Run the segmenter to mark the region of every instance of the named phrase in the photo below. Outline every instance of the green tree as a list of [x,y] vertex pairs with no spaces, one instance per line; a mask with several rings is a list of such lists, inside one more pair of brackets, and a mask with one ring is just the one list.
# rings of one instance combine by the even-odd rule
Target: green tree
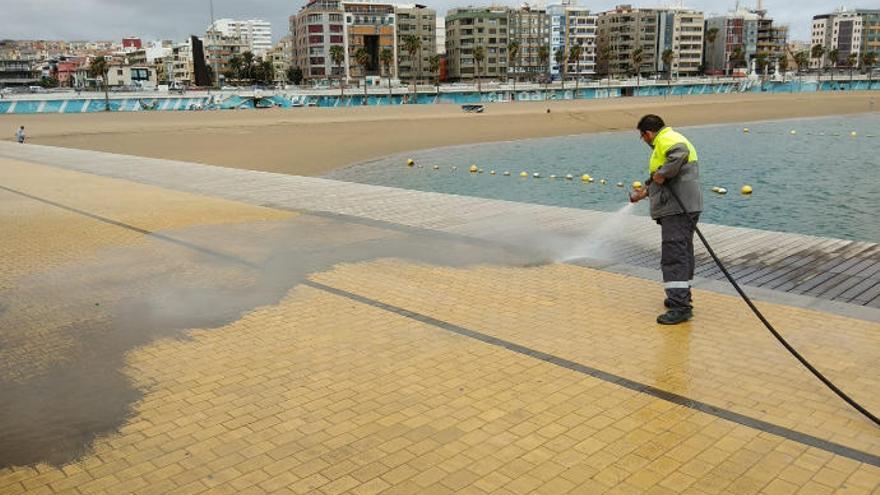
[[429,59],[429,69],[432,75],[433,74],[435,79],[435,83],[436,93],[439,100],[439,95],[440,75],[439,71],[441,63],[441,56],[438,54],[433,54]]
[[356,62],[360,67],[362,72],[363,78],[364,98],[362,104],[365,105],[367,104],[368,89],[367,84],[367,76],[370,60],[370,53],[363,47],[359,47],[355,52],[354,57]]
[[421,37],[411,34],[404,36],[403,48],[408,53],[410,61],[410,81],[413,86],[413,93],[417,92],[417,80],[418,74],[416,71],[416,57],[418,52],[419,54],[421,47]]
[[734,49],[730,57],[730,62],[732,71],[738,68],[745,66],[746,62],[745,57],[745,52],[742,46],[738,46],[734,48]]
[[544,75],[545,89],[544,96],[546,100],[547,89],[547,85],[549,81],[550,76],[549,71],[549,47],[545,45],[541,45],[538,50],[538,54],[539,62],[544,69]]
[[477,46],[473,51],[473,55],[475,63],[477,83],[478,87],[478,94],[481,95],[481,72],[480,70],[482,62],[485,60],[485,48],[482,46]]
[[661,55],[661,59],[666,69],[667,75],[667,80],[671,82],[672,76],[672,65],[674,58],[674,53],[672,49],[665,49]]
[[242,71],[240,75],[240,79],[247,80],[253,82],[255,78],[256,72],[254,65],[255,58],[253,53],[249,51],[245,51],[242,55]]
[[564,93],[564,86],[567,69],[567,56],[565,50],[561,47],[556,50],[554,55],[554,59],[559,68],[560,73],[561,77],[562,89]]
[[520,48],[520,44],[517,40],[513,40],[508,43],[507,49],[508,51],[509,66],[513,75],[513,101],[516,102],[516,96],[517,68]]
[[821,82],[821,72],[824,65],[824,56],[826,52],[825,48],[821,44],[817,44],[812,46],[810,55],[812,59],[818,59],[817,78],[817,82]]
[[344,97],[344,81],[343,83],[344,72],[342,66],[345,61],[345,52],[343,46],[339,45],[332,45],[329,50],[331,60],[339,71],[340,98]]
[[59,86],[59,82],[56,78],[43,76],[39,81],[38,85],[43,88],[56,88]]
[[871,89],[872,79],[872,72],[873,68],[877,63],[877,52],[864,52],[862,55],[862,68],[867,72],[868,76],[868,88]]
[[569,59],[573,59],[575,63],[575,86],[574,99],[578,98],[577,97],[577,93],[579,88],[580,70],[579,71],[580,66],[581,56],[583,52],[583,49],[580,44],[574,44],[570,49],[569,55]]
[[386,47],[380,51],[379,55],[379,59],[385,71],[387,79],[389,94],[389,104],[393,97],[392,87],[391,82],[391,67],[394,61],[393,52],[390,48]]
[[91,59],[88,71],[92,77],[97,79],[99,76],[102,80],[105,96],[105,111],[110,111],[108,83],[108,76],[110,68],[109,64],[105,57],[101,56],[96,56],[95,58]]
[[767,75],[767,71],[769,64],[769,54],[765,52],[758,52],[755,57],[756,65],[764,79]]
[[581,79],[581,56],[584,52],[584,48],[579,45],[573,45],[568,51],[568,60],[574,60],[574,98],[577,99],[577,94]]
[[835,48],[828,52],[829,61],[831,62],[831,81],[834,82],[834,73],[836,70],[839,62],[840,54],[839,49]]
[[856,53],[850,53],[847,58],[846,62],[850,72],[850,83],[853,79],[853,72],[858,64],[859,58]]
[[290,67],[287,72],[287,77],[288,81],[295,85],[300,85],[304,77],[302,69],[299,67]]
[[[709,48],[714,46],[715,41],[716,41],[719,30],[717,27],[713,27],[706,30],[705,37],[707,44],[707,53]],[[708,59],[708,56],[705,57]]]
[[637,88],[640,87],[640,81],[641,69],[644,57],[643,50],[640,46],[632,52],[631,59],[632,66],[635,73],[637,77]]
[[789,68],[789,60],[787,54],[783,53],[778,60],[778,68],[782,75],[782,82],[785,83],[786,74]]

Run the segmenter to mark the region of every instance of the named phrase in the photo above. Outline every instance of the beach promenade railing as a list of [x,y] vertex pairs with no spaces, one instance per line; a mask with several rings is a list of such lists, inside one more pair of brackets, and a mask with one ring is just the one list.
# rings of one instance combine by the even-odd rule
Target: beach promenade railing
[[519,101],[532,101],[634,97],[662,97],[759,92],[780,93],[807,93],[821,91],[853,91],[880,90],[880,81],[863,77],[832,81],[806,77],[766,80],[758,78],[695,78],[672,80],[625,80],[573,81],[545,83],[533,82],[517,82],[515,90],[512,82],[487,81],[479,86],[468,83],[445,84],[438,86],[430,84],[387,86],[369,86],[365,94],[363,88],[349,87],[342,93],[338,87],[292,87],[282,90],[270,90],[243,88],[220,90],[193,90],[181,94],[153,91],[113,93],[107,100],[101,92],[61,92],[5,95],[0,101],[0,114],[125,112],[148,111],[183,111],[270,108],[371,106],[413,104],[472,104]]

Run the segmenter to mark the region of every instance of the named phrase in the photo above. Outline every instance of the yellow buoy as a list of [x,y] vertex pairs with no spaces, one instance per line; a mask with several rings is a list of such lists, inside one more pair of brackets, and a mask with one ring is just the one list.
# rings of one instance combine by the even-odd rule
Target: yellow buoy
[[469,172],[474,173],[478,172],[478,167],[476,166],[478,165],[472,164],[469,169]]
[[856,131],[852,131],[850,134],[851,137],[857,137],[857,133]]
[[413,159],[409,158],[411,159],[408,159],[406,164],[410,167],[414,166],[415,163]]
[[523,171],[520,173],[520,177],[525,178],[529,177],[528,176],[528,173],[525,171]]
[[750,132],[749,128],[743,128],[743,133],[748,133]]
[[641,189],[643,185],[640,181],[634,181],[632,184],[633,189]]
[[589,174],[583,174],[581,178],[582,181],[585,182],[589,182],[590,178],[591,178]]
[[741,193],[745,195],[751,194],[753,191],[752,187],[749,185],[743,185],[741,189]]

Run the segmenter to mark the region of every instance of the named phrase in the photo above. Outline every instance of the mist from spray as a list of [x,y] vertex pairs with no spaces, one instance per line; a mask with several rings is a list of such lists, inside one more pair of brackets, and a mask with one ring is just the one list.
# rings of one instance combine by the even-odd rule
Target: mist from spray
[[620,252],[620,247],[623,243],[625,223],[624,217],[631,215],[636,203],[628,203],[594,226],[588,234],[575,242],[570,249],[559,254],[555,261],[566,262],[584,258],[600,260],[614,260],[616,252]]

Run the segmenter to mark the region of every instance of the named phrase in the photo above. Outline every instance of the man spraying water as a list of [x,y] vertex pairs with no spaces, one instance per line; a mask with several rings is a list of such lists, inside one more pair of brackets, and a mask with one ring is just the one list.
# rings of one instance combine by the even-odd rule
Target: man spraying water
[[[657,317],[657,322],[666,325],[678,324],[692,319],[692,305],[691,286],[695,265],[693,238],[696,224],[703,207],[696,150],[693,145],[682,135],[666,125],[658,115],[644,115],[637,124],[641,139],[653,149],[649,164],[649,177],[644,188],[634,191],[629,200],[635,203],[650,196],[650,215],[661,227],[661,266],[666,296],[664,304],[669,310]],[[677,195],[685,209],[673,198],[671,193]]]

